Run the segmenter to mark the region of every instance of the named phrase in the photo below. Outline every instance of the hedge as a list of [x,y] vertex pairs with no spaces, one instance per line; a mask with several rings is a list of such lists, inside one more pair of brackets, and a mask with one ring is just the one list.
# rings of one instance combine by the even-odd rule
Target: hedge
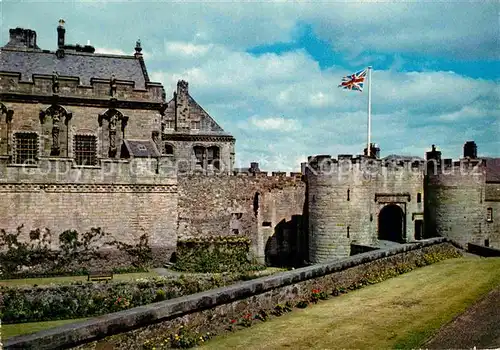
[[251,241],[249,238],[240,236],[214,236],[212,237],[202,237],[179,240],[177,244],[175,269],[181,271],[207,273],[217,273],[231,271],[244,271],[261,268],[259,266],[250,262],[249,255]]

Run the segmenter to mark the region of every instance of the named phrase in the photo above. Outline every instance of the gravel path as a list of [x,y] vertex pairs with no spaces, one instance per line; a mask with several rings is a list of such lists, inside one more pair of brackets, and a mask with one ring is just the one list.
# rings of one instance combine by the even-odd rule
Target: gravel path
[[442,328],[436,336],[423,346],[423,348],[436,349],[462,349],[466,348],[471,349],[475,347],[483,349],[496,349],[500,348],[500,287],[490,293],[478,302],[472,306],[450,323]]

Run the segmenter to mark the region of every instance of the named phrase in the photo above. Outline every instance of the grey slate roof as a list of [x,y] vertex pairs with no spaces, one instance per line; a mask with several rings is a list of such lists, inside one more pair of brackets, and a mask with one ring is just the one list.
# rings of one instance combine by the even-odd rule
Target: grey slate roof
[[65,57],[58,59],[54,52],[28,51],[9,50],[4,47],[0,51],[0,71],[13,72],[21,73],[21,81],[32,81],[33,74],[43,74],[52,75],[55,70],[59,76],[79,77],[81,85],[90,85],[90,78],[110,79],[114,75],[117,80],[134,81],[136,89],[144,89],[147,79],[144,74],[141,65],[140,60],[132,56],[105,55],[76,52],[65,52]]
[[154,143],[150,140],[127,140],[127,138],[124,142],[130,156],[137,158],[159,157],[160,155]]

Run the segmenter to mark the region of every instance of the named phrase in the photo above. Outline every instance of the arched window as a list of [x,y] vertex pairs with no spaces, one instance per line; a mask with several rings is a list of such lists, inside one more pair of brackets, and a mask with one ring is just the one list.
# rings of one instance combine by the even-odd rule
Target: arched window
[[212,165],[214,169],[220,169],[220,156],[219,147],[215,146],[212,146],[207,149],[207,163],[208,165]]
[[196,166],[198,167],[204,168],[204,162],[205,148],[201,146],[194,146],[193,148],[195,157],[196,159]]
[[164,150],[165,154],[165,155],[172,156],[174,155],[174,150],[173,146],[169,144],[165,144]]

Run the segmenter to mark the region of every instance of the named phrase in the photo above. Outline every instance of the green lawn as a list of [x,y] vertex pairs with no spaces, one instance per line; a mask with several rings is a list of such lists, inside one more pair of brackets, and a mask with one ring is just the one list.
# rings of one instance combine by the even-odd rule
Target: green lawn
[[80,319],[60,320],[54,321],[38,322],[30,323],[16,324],[12,324],[2,325],[1,330],[0,329],[2,339],[7,339],[19,335],[32,333],[37,332],[42,330],[64,325],[70,323],[74,323],[85,320],[85,318]]
[[[0,286],[10,286],[31,285],[38,284],[36,285],[59,284],[65,284],[78,281],[87,281],[87,276],[64,276],[62,277],[34,278],[22,279],[18,279],[0,280]],[[131,280],[140,278],[153,277],[159,275],[154,271],[150,271],[148,272],[117,274],[113,274],[113,280],[123,281],[126,280]]]
[[306,309],[295,309],[288,314],[221,337],[217,337],[205,344],[204,348],[221,349],[332,349],[338,348],[361,349],[416,348],[437,331],[441,326],[450,321],[479,298],[500,284],[500,258],[461,258],[444,261],[356,291],[317,304]]

